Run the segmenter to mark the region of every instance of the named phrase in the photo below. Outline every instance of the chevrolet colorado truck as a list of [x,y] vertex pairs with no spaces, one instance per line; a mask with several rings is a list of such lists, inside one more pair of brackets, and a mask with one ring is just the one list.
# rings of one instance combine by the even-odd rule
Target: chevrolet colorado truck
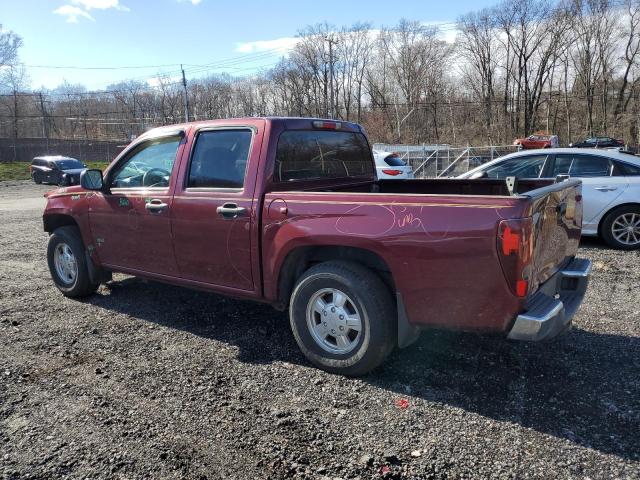
[[115,272],[267,303],[288,312],[293,334],[301,350],[314,365],[337,374],[361,375],[380,365],[393,348],[408,346],[424,328],[432,327],[497,333],[515,340],[539,341],[553,337],[566,329],[584,296],[591,262],[576,257],[582,224],[581,182],[574,180],[396,180],[377,182],[371,148],[362,128],[354,123],[304,118],[245,118],[198,122],[154,129],[132,142],[104,171],[88,170],[81,175],[81,185],[49,191],[43,218],[45,231],[50,233],[47,256],[52,279],[64,296],[75,297],[90,295]]

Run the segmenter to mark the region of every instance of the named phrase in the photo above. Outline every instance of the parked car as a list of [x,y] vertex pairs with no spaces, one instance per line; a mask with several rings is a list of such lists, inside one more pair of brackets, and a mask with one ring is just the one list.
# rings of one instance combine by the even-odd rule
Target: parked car
[[377,178],[381,180],[386,179],[412,179],[415,177],[411,166],[409,165],[396,153],[373,150],[373,154],[376,167]]
[[[512,339],[537,341],[550,338],[565,330],[584,296],[591,262],[577,258],[582,216],[581,187],[578,179],[559,183],[549,180],[522,181],[515,195],[502,180],[377,180],[372,150],[360,126],[346,122],[292,118],[246,118],[199,122],[155,129],[134,140],[105,170],[85,170],[80,185],[49,192],[43,218],[45,230],[50,233],[47,254],[49,269],[56,286],[67,297],[89,296],[115,271],[175,284],[268,303],[281,310],[288,309],[293,336],[310,362],[328,371],[351,375],[364,374],[380,364],[395,346],[404,347],[416,339],[421,328],[431,327],[498,332]],[[237,329],[248,328],[240,319]]]
[[565,174],[582,180],[582,193],[584,205],[584,217],[582,234],[588,236],[600,236],[610,247],[622,249],[640,249],[640,158],[610,149],[596,151],[592,149],[559,148],[533,151],[522,151],[502,157],[463,174],[458,178],[483,178],[502,179],[508,176],[515,176],[519,178],[554,178],[558,175]]
[[79,185],[80,175],[87,167],[85,164],[74,158],[63,156],[40,156],[34,158],[30,166],[30,173],[34,182],[38,184],[44,183],[60,185]]
[[516,139],[513,144],[521,146],[523,150],[524,149],[556,148],[560,146],[559,144],[559,140],[557,135],[540,134],[534,134],[524,138]]
[[609,137],[590,137],[583,141],[572,143],[568,146],[575,148],[597,148],[620,147],[625,147],[624,141],[620,139],[616,139]]

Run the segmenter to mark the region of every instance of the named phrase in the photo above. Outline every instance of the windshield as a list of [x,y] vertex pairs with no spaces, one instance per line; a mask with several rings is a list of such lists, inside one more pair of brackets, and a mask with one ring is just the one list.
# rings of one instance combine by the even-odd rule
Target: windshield
[[81,162],[77,160],[73,159],[68,159],[66,160],[59,160],[55,161],[55,163],[59,169],[63,170],[72,169],[78,169],[85,168],[84,164]]

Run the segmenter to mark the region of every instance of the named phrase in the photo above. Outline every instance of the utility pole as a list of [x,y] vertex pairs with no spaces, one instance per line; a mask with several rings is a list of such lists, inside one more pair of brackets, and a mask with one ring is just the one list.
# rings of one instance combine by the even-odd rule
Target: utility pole
[[326,37],[325,39],[329,44],[329,52],[330,84],[330,99],[329,118],[335,118],[336,113],[335,112],[334,87],[334,75],[333,52],[333,45],[339,43],[330,37]]
[[46,149],[48,155],[49,153],[49,140],[48,129],[44,104],[42,92],[39,92],[39,99],[41,108],[42,116],[42,121],[43,135],[46,139]]
[[18,98],[16,89],[14,86],[13,90],[14,110],[14,122],[13,128],[14,132],[13,133],[14,137],[13,148],[14,153],[13,157],[13,161],[17,161],[17,150],[18,132],[19,134],[18,127]]
[[182,77],[182,81],[184,92],[184,112],[185,122],[189,122],[188,103],[187,83],[184,70],[181,64]]

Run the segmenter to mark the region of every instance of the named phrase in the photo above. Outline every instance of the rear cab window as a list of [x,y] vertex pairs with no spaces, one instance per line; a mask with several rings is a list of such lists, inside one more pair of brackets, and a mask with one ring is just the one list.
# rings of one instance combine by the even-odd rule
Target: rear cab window
[[374,169],[372,155],[363,133],[319,130],[288,130],[281,134],[277,143],[274,177],[275,182],[307,181],[327,179],[340,179],[360,177],[370,179],[374,176]]

